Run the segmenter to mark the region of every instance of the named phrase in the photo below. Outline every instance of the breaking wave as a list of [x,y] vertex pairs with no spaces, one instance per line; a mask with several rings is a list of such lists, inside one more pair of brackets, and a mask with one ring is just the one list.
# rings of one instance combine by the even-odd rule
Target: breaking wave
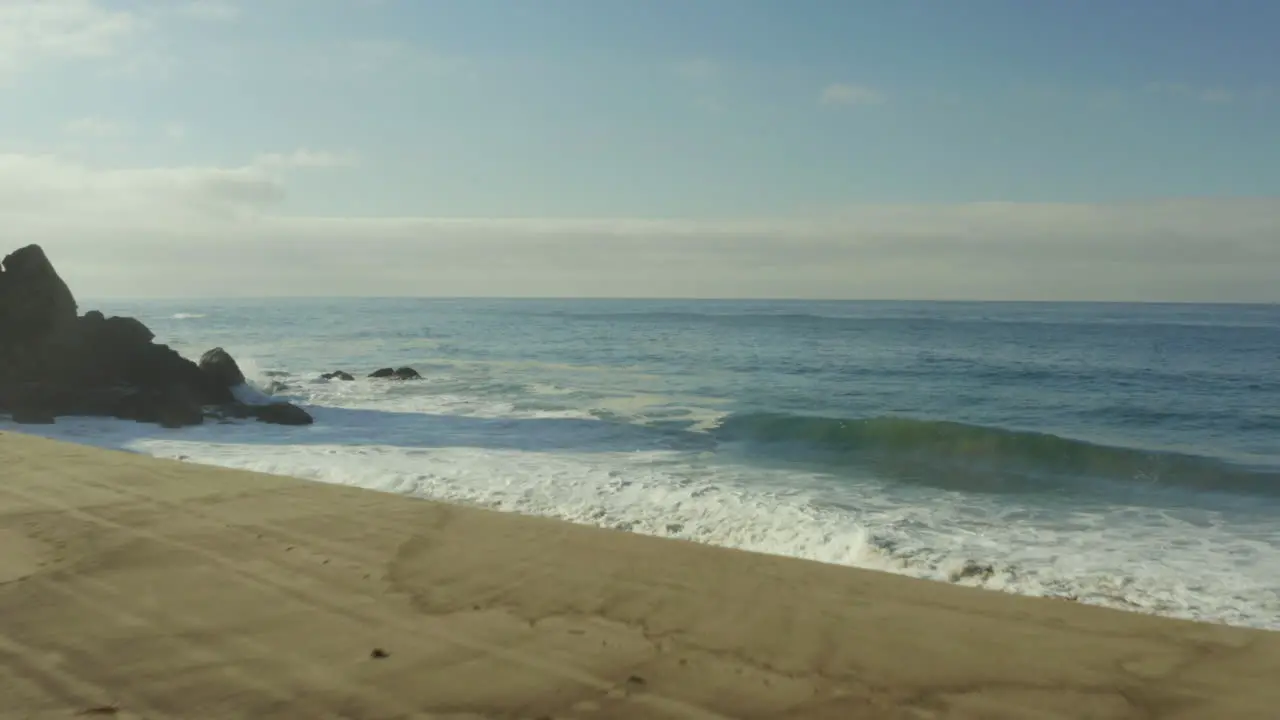
[[769,454],[783,460],[863,468],[885,477],[958,490],[997,492],[1039,491],[1070,488],[1083,478],[1209,491],[1280,495],[1280,472],[1246,468],[1211,458],[1172,452],[1103,445],[1044,433],[1012,430],[953,422],[891,417],[849,419],[770,413],[747,413],[728,416],[710,431],[720,442],[741,444],[748,452]]

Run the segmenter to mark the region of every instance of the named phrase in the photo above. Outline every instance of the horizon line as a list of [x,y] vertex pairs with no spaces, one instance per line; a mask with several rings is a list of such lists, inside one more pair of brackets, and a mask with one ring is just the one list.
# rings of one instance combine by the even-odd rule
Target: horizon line
[[[1025,299],[982,299],[948,298],[925,299],[913,298],[841,298],[753,297],[568,296],[434,295],[290,295],[268,296],[228,296],[200,295],[196,296],[85,296],[86,300],[138,302],[163,301],[185,302],[190,301],[244,301],[248,302],[328,300],[362,301],[377,300],[477,301],[636,302],[737,303],[789,303],[946,304],[1065,305],[1207,305],[1226,307],[1267,307],[1280,306],[1280,300],[1237,301],[1191,300]],[[77,297],[77,305],[83,301]]]

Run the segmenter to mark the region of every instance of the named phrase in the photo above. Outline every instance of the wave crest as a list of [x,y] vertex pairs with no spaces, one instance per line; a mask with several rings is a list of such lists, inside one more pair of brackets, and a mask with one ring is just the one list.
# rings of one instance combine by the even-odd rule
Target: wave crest
[[746,413],[727,416],[711,432],[719,441],[742,444],[749,451],[767,453],[782,459],[827,465],[860,467],[896,479],[959,490],[1001,492],[1064,490],[1082,478],[1143,483],[1205,491],[1222,491],[1280,495],[1280,473],[1237,466],[1216,459],[1186,454],[1104,445],[1043,433],[1012,430],[954,422],[892,417],[850,419],[770,413]]

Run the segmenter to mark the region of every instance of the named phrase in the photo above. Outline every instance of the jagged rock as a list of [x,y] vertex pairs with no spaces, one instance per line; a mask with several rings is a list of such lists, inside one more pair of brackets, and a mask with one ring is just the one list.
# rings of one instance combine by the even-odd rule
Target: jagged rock
[[243,385],[246,381],[245,377],[232,356],[219,346],[204,353],[199,362],[199,367],[209,378],[213,382],[222,387],[231,388]]
[[354,381],[354,376],[344,371],[336,371],[322,374],[320,379],[329,380]]
[[182,386],[172,386],[168,388],[150,388],[133,392],[121,399],[116,408],[115,417],[147,423],[154,423],[166,428],[177,428],[202,424],[204,420],[204,409],[195,395],[190,389]]
[[84,393],[105,388],[120,387],[139,389],[186,388],[199,404],[216,404],[233,400],[230,390],[211,380],[197,365],[166,346],[153,344],[154,335],[142,322],[130,317],[104,317],[100,312],[89,312],[76,323],[73,332],[65,333],[56,340],[27,348],[40,358],[39,368],[25,379],[68,386]]
[[413,368],[405,366],[398,368],[382,368],[377,370],[370,374],[369,378],[387,379],[404,380],[421,379],[421,375]]
[[210,377],[200,366],[168,347],[154,343],[154,334],[141,322],[131,317],[107,317],[95,310],[77,318],[75,299],[40,247],[31,244],[8,255],[0,268],[0,412],[30,420],[69,415],[115,416],[174,427],[203,423],[203,406],[230,403],[234,399],[223,375]]
[[117,416],[118,410],[122,402],[136,391],[130,388],[112,387],[85,389],[51,383],[28,382],[17,384],[0,386],[0,413],[6,409],[14,415],[20,414],[61,416],[65,415],[109,417]]
[[55,270],[43,250],[37,245],[29,245],[8,254],[0,265],[0,346],[34,342],[53,336],[74,324],[77,318],[77,306],[73,295]]

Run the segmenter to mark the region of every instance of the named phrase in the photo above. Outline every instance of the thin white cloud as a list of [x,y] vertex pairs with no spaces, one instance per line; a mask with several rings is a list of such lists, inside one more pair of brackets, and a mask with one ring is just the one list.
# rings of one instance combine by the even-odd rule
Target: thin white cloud
[[328,165],[327,153],[301,151],[267,156],[238,167],[96,169],[52,156],[0,155],[0,223],[13,238],[44,244],[70,284],[80,295],[422,295],[951,298],[971,299],[1280,300],[1280,199],[1189,199],[1110,204],[994,203],[859,206],[803,217],[706,220],[611,218],[371,218],[287,214],[288,171]]
[[357,164],[357,158],[351,155],[305,149],[299,149],[289,153],[272,153],[259,155],[254,161],[253,166],[269,169],[322,168],[349,167]]
[[113,55],[125,49],[140,27],[139,18],[128,12],[109,9],[95,0],[0,0],[0,80],[28,71],[42,63],[53,61],[96,59]]
[[824,88],[819,99],[820,104],[831,106],[859,106],[880,105],[885,103],[886,99],[883,93],[876,89],[868,86],[843,83],[833,83]]
[[32,223],[37,226],[57,225],[64,222],[57,217],[67,212],[79,214],[85,223],[104,222],[107,227],[140,223],[173,225],[175,221],[198,222],[235,216],[251,211],[259,211],[284,199],[284,188],[280,181],[265,169],[251,165],[228,168],[206,167],[166,167],[99,170],[52,155],[0,154],[0,216],[19,224]]

